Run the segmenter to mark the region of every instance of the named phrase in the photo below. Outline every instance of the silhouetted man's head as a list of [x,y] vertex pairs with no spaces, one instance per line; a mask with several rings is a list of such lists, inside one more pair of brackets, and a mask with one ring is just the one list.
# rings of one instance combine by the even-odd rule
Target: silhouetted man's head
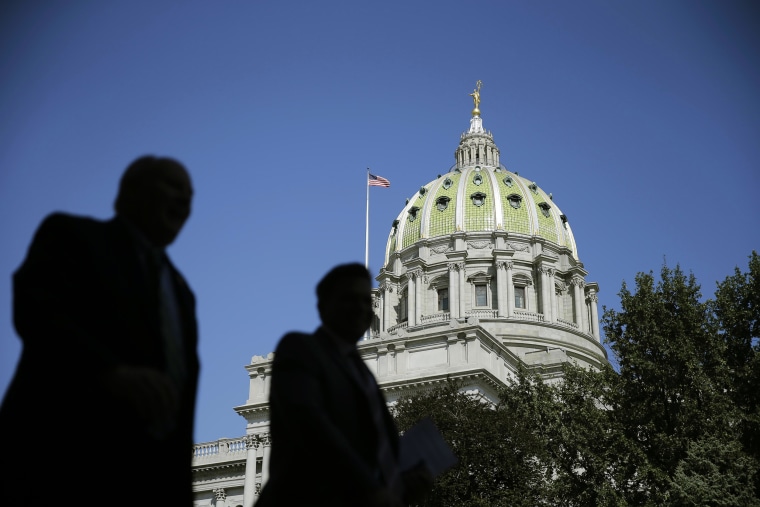
[[316,287],[319,314],[323,324],[345,340],[354,343],[366,332],[372,322],[371,275],[364,265],[357,263],[350,263],[336,266],[326,274]]
[[117,198],[114,206],[117,214],[126,218],[136,225],[150,242],[157,247],[165,247],[174,241],[190,214],[193,189],[188,172],[181,163],[171,158],[148,156],[143,156],[131,163],[125,171],[121,179]]

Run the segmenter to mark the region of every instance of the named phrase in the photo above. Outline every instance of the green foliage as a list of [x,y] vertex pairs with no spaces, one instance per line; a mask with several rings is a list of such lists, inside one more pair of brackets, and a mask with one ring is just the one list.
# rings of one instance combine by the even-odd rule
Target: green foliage
[[641,489],[649,493],[648,502],[664,502],[668,497],[669,481],[679,463],[686,455],[689,442],[705,435],[726,435],[737,417],[723,389],[728,372],[725,361],[725,344],[721,339],[708,303],[702,302],[700,288],[692,274],[686,276],[678,265],[674,270],[664,265],[657,283],[652,273],[639,273],[635,278],[636,290],[632,294],[624,283],[620,293],[622,311],[605,310],[602,319],[607,340],[618,359],[620,370],[616,385],[616,394],[612,407],[628,439],[635,442],[645,455],[647,463],[639,472]]
[[689,442],[686,456],[677,466],[671,485],[671,506],[701,506],[728,507],[737,506],[748,507],[760,505],[760,500],[752,494],[752,481],[757,469],[757,463],[743,452],[740,444],[733,440],[725,441],[712,436]]
[[[760,336],[760,256],[754,250],[749,258],[749,271],[743,274],[737,267],[733,276],[728,277],[718,285],[713,306],[721,331],[721,336],[726,345],[726,361],[729,373],[729,377],[725,387],[734,405],[742,413],[738,428],[744,451],[760,464],[760,344],[758,340]],[[760,493],[760,473],[755,473],[755,489]]]
[[568,365],[565,368],[564,381],[555,386],[555,407],[558,417],[551,429],[550,451],[557,470],[555,478],[550,485],[552,505],[580,505],[613,506],[626,505],[626,498],[638,499],[636,483],[633,479],[644,457],[640,450],[627,438],[613,411],[609,410],[614,392],[609,387],[618,375],[608,366],[598,373]]
[[460,383],[452,381],[427,392],[400,399],[395,408],[395,415],[399,428],[402,432],[424,417],[430,415],[459,459],[457,466],[437,479],[434,491],[423,505],[428,506],[532,506],[540,504],[538,496],[542,489],[544,475],[539,461],[534,458],[541,453],[541,447],[535,436],[525,428],[527,421],[505,411],[500,406],[482,398],[465,393]]

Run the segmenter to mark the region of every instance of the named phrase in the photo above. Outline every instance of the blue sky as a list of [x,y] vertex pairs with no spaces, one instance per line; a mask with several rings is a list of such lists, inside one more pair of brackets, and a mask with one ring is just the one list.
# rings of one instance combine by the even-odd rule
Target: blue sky
[[[451,167],[460,134],[468,128],[475,81],[482,80],[482,117],[500,149],[502,163],[551,192],[573,228],[581,261],[600,288],[600,306],[617,308],[619,287],[640,271],[659,270],[665,260],[695,274],[706,296],[737,266],[746,270],[749,253],[760,246],[760,100],[760,43],[757,4],[735,1],[440,1],[436,2],[178,1],[5,1],[0,8],[0,325],[0,390],[6,390],[21,349],[11,322],[11,280],[41,219],[53,210],[110,218],[118,179],[128,162],[145,153],[173,156],[187,164],[197,190],[192,217],[169,253],[197,293],[202,369],[196,427],[196,442],[244,435],[246,422],[232,410],[248,398],[246,365],[253,356],[271,352],[280,336],[290,330],[313,330],[318,324],[313,286],[330,267],[344,261],[365,261],[366,168],[391,180],[391,188],[371,187],[369,264],[374,274],[381,268],[388,231],[409,196]],[[65,374],[66,364],[41,366],[55,396],[55,376]]]

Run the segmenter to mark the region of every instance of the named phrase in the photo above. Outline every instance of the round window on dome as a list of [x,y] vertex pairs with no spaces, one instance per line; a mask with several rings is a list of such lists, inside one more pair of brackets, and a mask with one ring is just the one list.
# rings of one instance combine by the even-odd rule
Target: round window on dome
[[486,196],[487,195],[481,192],[477,192],[475,193],[474,193],[470,196],[473,204],[478,207],[483,206]]
[[473,183],[478,186],[481,185],[483,180],[481,175],[478,172],[473,178]]
[[508,203],[515,209],[519,209],[521,205],[522,198],[520,195],[516,194],[512,194],[507,197]]
[[442,196],[436,199],[436,207],[440,212],[444,211],[447,207],[450,200],[450,198],[446,196]]
[[508,187],[512,187],[514,183],[513,182],[513,178],[512,180],[511,176],[507,175],[502,181]]

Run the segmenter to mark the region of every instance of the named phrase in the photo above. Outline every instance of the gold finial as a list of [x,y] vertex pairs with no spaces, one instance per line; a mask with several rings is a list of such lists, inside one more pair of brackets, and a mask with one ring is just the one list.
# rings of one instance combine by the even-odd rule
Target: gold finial
[[472,111],[472,116],[479,116],[480,114],[479,106],[480,102],[480,91],[482,83],[480,79],[476,83],[476,89],[472,93],[468,94],[473,97],[474,107]]

